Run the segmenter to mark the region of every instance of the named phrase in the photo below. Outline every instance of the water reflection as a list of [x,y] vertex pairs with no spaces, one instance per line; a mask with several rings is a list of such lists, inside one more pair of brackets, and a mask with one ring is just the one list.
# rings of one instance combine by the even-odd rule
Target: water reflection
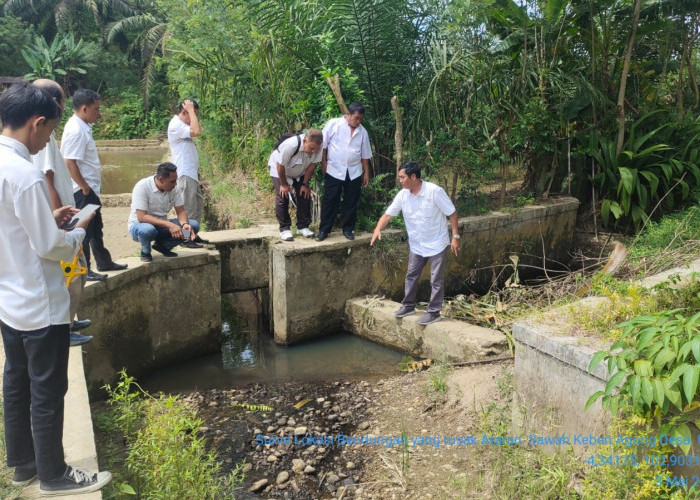
[[[345,333],[341,333],[300,345],[285,347],[275,345],[260,309],[260,302],[251,291],[244,294],[231,294],[238,297],[225,297],[222,301],[222,313],[224,321],[222,332],[222,353],[188,361],[152,374],[141,381],[148,391],[178,392],[242,386],[257,382],[280,382],[289,380],[315,382],[376,379],[397,373],[397,366],[403,354]],[[257,313],[251,305],[257,303]]]
[[157,165],[167,160],[169,150],[162,148],[145,148],[143,149],[121,149],[99,150],[98,154],[102,169],[102,194],[111,194],[131,193],[136,182],[149,175],[154,175]]

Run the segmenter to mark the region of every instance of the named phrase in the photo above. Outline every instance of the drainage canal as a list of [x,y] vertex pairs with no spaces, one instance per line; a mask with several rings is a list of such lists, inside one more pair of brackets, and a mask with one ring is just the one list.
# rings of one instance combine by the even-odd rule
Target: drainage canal
[[167,368],[161,369],[141,378],[140,383],[148,392],[185,393],[204,390],[243,387],[254,383],[273,384],[293,381],[297,382],[322,383],[339,381],[374,380],[397,374],[402,353],[381,346],[347,333],[341,332],[302,344],[287,347],[275,345],[256,291],[222,295],[222,351],[218,353],[193,359]]

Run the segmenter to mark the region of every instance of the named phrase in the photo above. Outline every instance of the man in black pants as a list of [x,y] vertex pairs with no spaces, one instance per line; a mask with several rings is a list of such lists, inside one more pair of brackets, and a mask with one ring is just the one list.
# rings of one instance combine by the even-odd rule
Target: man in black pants
[[341,191],[343,196],[341,209],[342,219],[342,232],[346,239],[353,240],[361,187],[369,185],[369,161],[372,156],[368,134],[362,124],[366,111],[361,103],[355,102],[348,106],[348,113],[344,116],[329,120],[325,125],[322,132],[323,136],[322,170],[324,174],[324,191],[321,209],[321,220],[316,240],[321,241],[325,240],[331,231],[341,197]]
[[91,219],[85,218],[69,233],[57,228],[76,211],[67,205],[52,213],[44,173],[30,162],[30,157],[45,146],[60,117],[60,107],[54,98],[45,91],[25,82],[12,86],[0,96],[0,119],[3,125],[0,146],[0,224],[5,237],[0,240],[0,327],[5,355],[3,394],[7,465],[15,468],[12,482],[14,486],[26,486],[38,476],[41,482],[39,491],[44,495],[68,495],[99,490],[112,479],[109,472],[92,473],[65,464],[62,442],[69,346],[69,295],[65,285],[60,260],[73,260],[85,235],[84,229]]
[[[80,89],[73,96],[74,115],[68,120],[64,128],[61,144],[61,151],[73,181],[74,198],[77,208],[82,208],[88,204],[102,205],[99,197],[101,190],[101,168],[95,142],[92,136],[92,125],[100,118],[100,95],[92,90]],[[94,272],[91,268],[90,251],[94,253],[98,271],[112,271],[126,269],[127,265],[113,263],[110,253],[103,243],[103,224],[100,210],[99,209],[88,228],[83,247],[88,267],[87,279],[92,281],[106,280],[107,275]]]

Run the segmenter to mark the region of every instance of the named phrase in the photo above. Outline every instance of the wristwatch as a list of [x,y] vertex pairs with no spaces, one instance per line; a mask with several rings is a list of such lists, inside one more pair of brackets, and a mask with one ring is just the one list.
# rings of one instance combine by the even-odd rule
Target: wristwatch
[[459,239],[461,238],[460,234],[454,234],[453,233],[452,238],[460,240]]

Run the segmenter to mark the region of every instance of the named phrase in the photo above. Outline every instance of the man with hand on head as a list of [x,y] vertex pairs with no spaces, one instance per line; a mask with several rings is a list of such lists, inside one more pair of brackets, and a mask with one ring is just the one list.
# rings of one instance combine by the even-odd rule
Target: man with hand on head
[[311,193],[309,182],[318,163],[321,159],[321,147],[323,139],[321,131],[317,129],[310,129],[304,134],[297,134],[284,140],[277,145],[269,157],[268,164],[276,193],[275,213],[279,223],[280,236],[283,241],[293,241],[293,236],[291,230],[291,218],[289,212],[289,204],[293,188],[296,195],[297,223],[297,232],[307,238],[311,238],[315,235],[309,228],[311,221]]
[[[426,313],[419,318],[418,323],[424,325],[442,320],[440,314],[444,297],[444,275],[448,246],[457,257],[459,249],[459,239],[458,215],[452,202],[443,189],[435,184],[422,180],[420,166],[417,162],[407,162],[400,166],[398,178],[402,188],[377,223],[370,243],[371,247],[376,240],[381,240],[381,232],[387,225],[391,219],[402,211],[409,240],[409,250],[408,266],[405,281],[405,294],[401,307],[395,312],[395,316],[400,318],[414,314],[418,287],[418,280],[425,265],[430,260],[431,297]],[[448,235],[446,218],[449,218],[452,234],[451,240]]]
[[30,162],[30,157],[45,146],[60,117],[60,107],[53,97],[43,90],[29,83],[23,82],[12,86],[0,96],[0,119],[3,127],[0,139],[0,224],[4,236],[0,240],[0,327],[6,360],[4,369],[3,396],[7,465],[14,468],[13,486],[29,485],[38,475],[42,495],[69,495],[99,490],[111,480],[110,472],[93,473],[65,464],[63,446],[64,397],[66,393],[69,349],[69,298],[60,261],[71,260],[78,251],[91,217],[79,222],[71,232],[61,230],[56,226],[75,210],[64,206],[56,219],[52,213],[44,173]]
[[[203,213],[204,200],[198,176],[199,157],[193,138],[202,135],[202,129],[199,119],[199,105],[195,100],[187,98],[180,103],[176,114],[169,123],[167,132],[171,155],[171,160],[177,167],[178,180],[176,189],[182,196],[185,209],[190,218],[200,223]],[[188,242],[184,245],[191,248],[201,248],[200,243],[208,243],[198,236],[193,240]]]
[[[54,131],[51,135],[47,146],[31,157],[33,165],[42,170],[45,175],[52,209],[57,210],[65,206],[75,207],[71,177],[56,141]],[[74,320],[78,309],[82,292],[86,282],[86,275],[82,274],[74,278],[68,287],[70,298],[70,319],[71,323],[70,346],[82,345],[92,340],[92,336],[76,333],[85,328],[89,327],[91,323],[89,319],[79,320]],[[49,93],[57,102],[62,112],[64,107],[65,96],[61,87],[57,82],[47,79],[37,79],[33,84]],[[84,254],[79,255],[79,266],[88,268]]]
[[[182,194],[175,189],[178,182],[177,168],[173,163],[165,162],[158,166],[155,176],[148,177],[138,181],[133,190],[132,197],[131,211],[128,221],[128,231],[133,240],[141,243],[141,262],[152,262],[151,247],[167,257],[174,257],[178,255],[171,250],[177,245],[194,241],[199,229],[198,222],[189,218],[182,201]],[[174,206],[177,218],[168,220],[166,215]]]
[[[76,207],[80,209],[89,204],[101,205],[100,197],[101,189],[101,167],[95,142],[92,136],[92,126],[100,117],[100,95],[92,90],[80,89],[73,96],[74,115],[66,122],[63,132],[60,150],[64,158],[73,181],[73,189]],[[88,267],[87,280],[98,281],[106,279],[107,275],[94,272],[91,268],[91,250],[94,255],[98,271],[113,271],[126,269],[127,265],[114,263],[103,241],[103,221],[99,208],[92,222],[88,227],[83,247]]]

